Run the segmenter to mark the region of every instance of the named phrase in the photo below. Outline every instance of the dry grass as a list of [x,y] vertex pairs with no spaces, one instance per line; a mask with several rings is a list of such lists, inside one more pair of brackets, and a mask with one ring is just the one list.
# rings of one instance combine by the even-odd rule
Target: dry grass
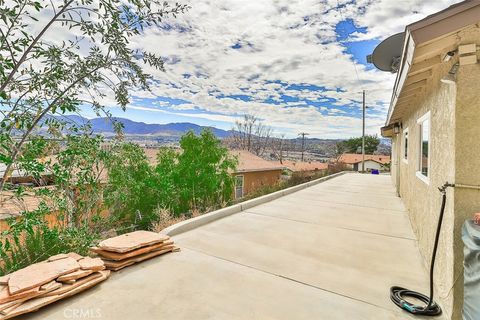
[[156,220],[152,225],[152,230],[156,232],[159,232],[168,227],[174,224],[184,220],[184,218],[182,217],[174,217],[168,209],[164,208],[157,208],[156,211],[157,218]]

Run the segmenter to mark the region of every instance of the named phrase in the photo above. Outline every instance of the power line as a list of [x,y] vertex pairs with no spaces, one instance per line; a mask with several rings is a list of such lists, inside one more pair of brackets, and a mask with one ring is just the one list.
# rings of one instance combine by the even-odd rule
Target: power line
[[[358,82],[360,82],[360,79],[356,65],[353,59],[349,59],[353,65],[356,76]],[[341,17],[342,21],[346,21],[345,17],[343,15],[340,4],[339,5],[339,0],[337,0],[337,5],[338,11]]]

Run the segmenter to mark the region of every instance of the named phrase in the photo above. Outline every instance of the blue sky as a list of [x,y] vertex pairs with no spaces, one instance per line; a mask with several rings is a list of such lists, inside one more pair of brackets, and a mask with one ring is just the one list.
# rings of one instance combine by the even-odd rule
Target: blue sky
[[[387,0],[347,0],[279,0],[275,1],[233,0],[213,1],[200,0],[190,3],[192,9],[175,19],[165,21],[165,28],[148,28],[131,42],[131,46],[154,52],[165,58],[166,72],[147,69],[155,79],[150,92],[132,91],[130,104],[125,112],[116,107],[111,97],[105,101],[113,115],[147,123],[191,122],[230,130],[235,122],[246,114],[256,115],[278,135],[296,136],[301,131],[309,132],[313,138],[344,138],[361,135],[361,91],[367,91],[367,133],[377,134],[385,119],[395,75],[378,71],[366,62],[366,57],[382,39],[404,30],[405,25],[446,7],[456,1],[444,0],[429,2],[414,0],[395,1]],[[93,116],[91,112],[85,110],[84,115]]]

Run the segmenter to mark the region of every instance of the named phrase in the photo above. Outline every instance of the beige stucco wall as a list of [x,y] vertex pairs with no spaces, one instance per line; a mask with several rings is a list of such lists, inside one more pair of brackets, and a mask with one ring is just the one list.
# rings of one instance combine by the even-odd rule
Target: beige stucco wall
[[270,170],[266,171],[257,171],[237,173],[233,174],[233,176],[242,175],[244,176],[244,196],[251,192],[252,192],[259,188],[266,186],[274,186],[279,183],[282,174],[282,170]]
[[[398,188],[399,193],[409,211],[410,217],[426,267],[429,267],[435,232],[441,201],[441,194],[437,188],[447,182],[480,185],[480,144],[478,140],[480,136],[480,65],[461,66],[458,72],[456,85],[449,85],[440,82],[440,78],[447,73],[453,61],[435,69],[424,98],[402,118],[402,132],[392,138],[392,181]],[[471,217],[473,212],[480,210],[480,192],[457,189],[447,191],[447,204],[435,270],[436,300],[440,302],[446,315],[452,319],[461,319],[461,311],[463,300],[463,244],[461,240],[461,227],[466,218]],[[418,119],[429,111],[431,115],[430,148],[430,175],[428,184],[416,176],[420,148]],[[460,34],[460,43],[480,42],[479,28],[474,27]],[[402,161],[403,141],[403,132],[407,127],[409,132],[408,162]]]
[[[447,181],[453,181],[455,170],[454,162],[455,152],[454,144],[455,130],[454,114],[455,106],[455,87],[444,84],[440,82],[441,73],[437,73],[433,78],[429,91],[424,100],[402,120],[402,134],[397,137],[396,146],[396,151],[400,153],[400,161],[396,156],[399,184],[399,193],[409,211],[410,217],[426,267],[430,266],[430,260],[441,201],[441,194],[437,189]],[[447,201],[443,232],[439,246],[438,257],[435,272],[437,291],[436,298],[440,297],[440,302],[447,314],[452,311],[453,300],[447,295],[454,282],[452,262],[454,253],[452,248],[453,236],[453,193],[449,192]],[[420,128],[416,121],[430,110],[430,175],[428,184],[417,177],[418,166],[420,153]],[[402,159],[403,143],[403,130],[408,129],[409,133],[408,156],[407,162]]]
[[[457,88],[455,118],[456,127],[455,140],[455,165],[456,169],[455,178],[455,183],[459,184],[480,185],[480,81],[480,64],[462,66],[459,70],[457,77]],[[463,244],[461,238],[461,229],[463,222],[467,219],[471,218],[474,212],[480,212],[480,191],[457,188],[454,191],[455,202],[454,205],[455,214],[454,235],[453,241],[454,251],[454,277],[460,276],[453,291],[457,300],[454,306],[454,315],[461,315],[461,299],[463,299],[463,272]],[[461,39],[466,43],[474,41],[480,45],[480,30],[477,28],[476,32],[472,32],[465,35]]]

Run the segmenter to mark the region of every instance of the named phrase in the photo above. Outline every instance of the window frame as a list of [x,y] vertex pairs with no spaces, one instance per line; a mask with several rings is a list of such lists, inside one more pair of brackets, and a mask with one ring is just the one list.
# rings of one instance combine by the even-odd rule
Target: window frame
[[[401,147],[402,161],[407,164],[408,164],[408,156],[409,152],[408,151],[409,145],[408,143],[410,139],[409,133],[409,129],[408,127],[403,130],[402,139],[402,143]],[[405,143],[407,140],[407,144],[405,147]]]
[[[426,113],[417,120],[417,126],[419,134],[417,141],[418,141],[418,154],[417,161],[416,176],[422,181],[428,185],[430,184],[431,166],[431,129],[432,131],[431,122],[431,112],[429,111]],[[428,159],[427,163],[428,169],[428,176],[425,176],[422,172],[422,159],[423,137],[423,123],[428,120]]]
[[[244,197],[245,193],[244,194],[245,182],[245,178],[243,174],[239,175],[235,175],[235,179],[234,190],[235,199],[240,199]],[[241,196],[239,197],[237,197],[237,178],[240,178],[240,176],[242,181],[241,190]]]

